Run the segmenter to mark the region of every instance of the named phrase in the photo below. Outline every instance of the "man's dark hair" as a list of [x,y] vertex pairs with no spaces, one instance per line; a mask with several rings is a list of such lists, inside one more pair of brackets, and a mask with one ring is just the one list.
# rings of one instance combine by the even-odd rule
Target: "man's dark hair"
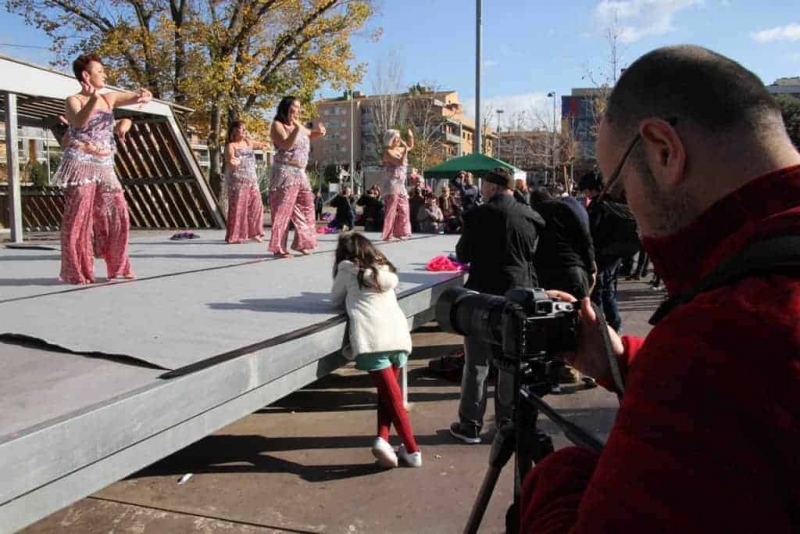
[[87,68],[89,63],[93,61],[102,64],[100,56],[95,53],[91,53],[87,54],[84,54],[75,59],[72,66],[74,75],[79,82],[83,82],[82,74]]
[[540,186],[535,188],[531,190],[529,198],[532,205],[551,200],[553,200],[553,197],[548,189]]
[[580,177],[577,181],[578,189],[582,191],[586,190],[595,191],[601,191],[603,188],[603,180],[601,175],[593,170]]
[[684,45],[660,48],[646,54],[634,62],[622,75],[609,97],[605,117],[617,133],[634,131],[641,120],[648,117],[659,117],[665,120],[675,118],[679,123],[690,122],[712,132],[729,131],[739,128],[759,129],[767,117],[780,115],[780,109],[759,78],[736,61],[701,47]]

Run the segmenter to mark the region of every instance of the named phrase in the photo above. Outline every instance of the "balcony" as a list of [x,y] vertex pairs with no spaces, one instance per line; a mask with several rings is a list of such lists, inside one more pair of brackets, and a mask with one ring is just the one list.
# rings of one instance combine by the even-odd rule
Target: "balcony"
[[446,133],[445,135],[445,139],[448,143],[459,144],[462,142],[462,141],[460,136],[456,134]]

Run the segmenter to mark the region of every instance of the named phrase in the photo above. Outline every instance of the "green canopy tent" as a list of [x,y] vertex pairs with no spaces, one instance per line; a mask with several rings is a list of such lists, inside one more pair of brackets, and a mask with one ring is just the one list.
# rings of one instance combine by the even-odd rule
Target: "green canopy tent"
[[454,177],[458,171],[463,170],[472,173],[476,178],[480,178],[484,176],[490,171],[498,167],[502,167],[510,170],[516,178],[526,179],[526,172],[498,159],[493,158],[480,153],[472,153],[467,155],[449,160],[425,170],[424,175],[426,179],[430,178],[439,179],[445,178],[449,179]]

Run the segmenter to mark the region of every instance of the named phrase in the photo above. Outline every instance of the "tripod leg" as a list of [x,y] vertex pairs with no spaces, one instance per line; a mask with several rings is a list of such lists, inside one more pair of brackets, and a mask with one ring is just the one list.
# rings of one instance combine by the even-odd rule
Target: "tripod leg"
[[503,468],[507,463],[514,451],[516,441],[515,437],[516,432],[512,424],[497,429],[497,433],[493,442],[489,462],[489,466],[475,502],[470,513],[468,522],[464,530],[464,534],[476,534],[480,525],[497,481]]

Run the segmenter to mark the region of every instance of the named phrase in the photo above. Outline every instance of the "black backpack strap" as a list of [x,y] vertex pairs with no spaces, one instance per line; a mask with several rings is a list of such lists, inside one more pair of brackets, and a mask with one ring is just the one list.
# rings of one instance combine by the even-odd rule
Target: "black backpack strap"
[[787,274],[793,276],[800,276],[800,235],[783,235],[758,241],[749,245],[733,256],[722,262],[716,267],[692,289],[682,295],[678,295],[667,300],[658,308],[649,321],[650,325],[655,325],[665,318],[672,310],[691,301],[699,294],[721,287],[732,284],[744,278],[767,274]]

